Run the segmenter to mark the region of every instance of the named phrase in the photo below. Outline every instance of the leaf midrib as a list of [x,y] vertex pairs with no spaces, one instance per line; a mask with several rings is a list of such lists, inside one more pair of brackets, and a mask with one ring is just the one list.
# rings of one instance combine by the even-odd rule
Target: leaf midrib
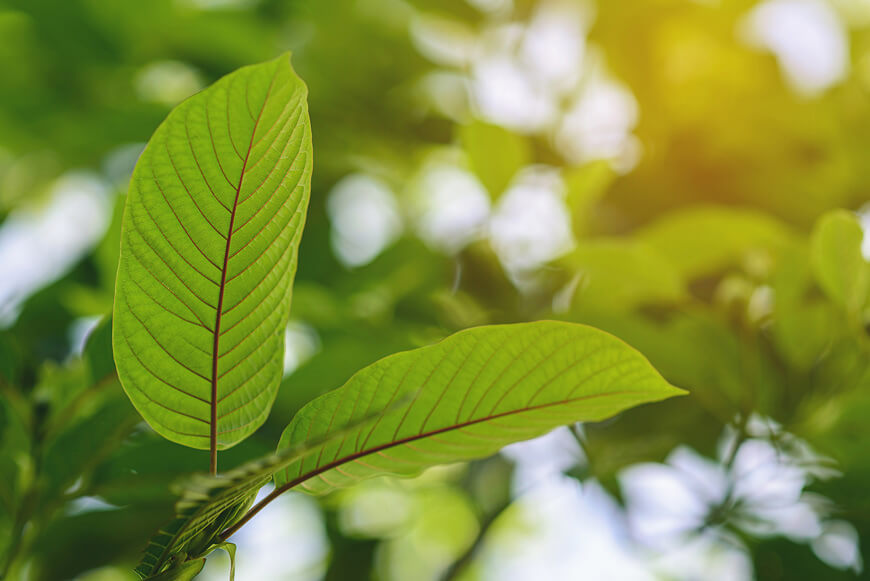
[[[626,395],[649,394],[646,390],[621,390],[594,394],[588,394],[530,406],[525,406],[456,423],[405,437],[351,453],[303,473],[281,486],[276,488],[253,507],[241,519],[221,533],[220,538],[226,540],[275,498],[307,481],[339,466],[350,463],[376,453],[424,439],[507,417],[598,398]],[[273,474],[285,470],[290,466],[275,470]],[[339,453],[344,444],[343,439],[338,448]],[[329,443],[323,443],[321,449],[325,447]]]
[[[581,401],[603,397],[646,393],[638,389],[617,391],[579,396],[556,401],[513,409],[472,419],[397,439],[349,454],[302,474],[295,479],[286,483],[282,488],[292,488],[335,467],[352,462],[369,455],[392,448],[453,431],[519,414],[532,412],[552,407],[572,404]],[[339,444],[339,451],[343,443]],[[325,448],[325,443],[321,449]]]
[[277,67],[271,79],[263,102],[256,118],[240,173],[238,184],[235,189],[234,201],[231,210],[220,281],[213,337],[212,372],[211,383],[210,413],[210,472],[215,475],[217,471],[217,429],[218,383],[219,343],[223,304],[228,266],[235,218],[246,169],[254,144],[254,139],[262,114],[266,107],[277,72]]

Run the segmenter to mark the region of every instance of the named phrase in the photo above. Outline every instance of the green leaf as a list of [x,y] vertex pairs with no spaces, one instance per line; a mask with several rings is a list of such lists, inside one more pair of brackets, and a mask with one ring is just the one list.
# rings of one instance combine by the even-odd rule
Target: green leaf
[[[326,439],[316,455],[310,453],[275,475],[276,487],[289,488],[300,484],[310,492],[327,492],[379,474],[414,474],[429,466],[486,457],[509,443],[536,437],[558,426],[579,421],[599,421],[638,404],[661,400],[683,392],[665,381],[642,355],[615,337],[597,329],[573,323],[544,321],[532,323],[479,327],[459,332],[434,345],[389,356],[358,372],[343,386],[312,401],[297,414],[282,435],[278,450],[295,447],[315,439]],[[359,418],[382,411],[376,421],[347,430],[348,424],[359,424]],[[345,430],[345,436],[326,440],[331,433]],[[408,401],[396,407],[393,403],[404,398]]]
[[[665,399],[685,392],[668,384],[641,354],[613,336],[585,325],[545,321],[510,325],[480,327],[460,332],[434,345],[389,356],[357,373],[347,384],[310,402],[290,423],[275,454],[247,463],[221,476],[197,475],[178,488],[182,495],[176,506],[176,517],[153,538],[137,571],[143,577],[158,574],[179,554],[198,557],[229,536],[220,532],[239,527],[242,513],[259,489],[274,475],[278,487],[268,498],[274,498],[289,488],[304,482],[309,490],[324,491],[332,488],[323,477],[342,479],[340,486],[377,474],[409,474],[427,466],[489,455],[508,443],[534,437],[569,422],[603,419],[634,405]],[[247,514],[245,521],[266,504],[267,499]]]
[[250,507],[260,488],[267,483],[271,475],[271,470],[261,468],[264,464],[268,467],[273,455],[263,461],[246,464],[243,468],[234,470],[224,476],[195,475],[178,488],[181,496],[175,507],[175,518],[154,536],[147,547],[140,563],[134,571],[143,579],[151,579],[161,574],[181,558],[200,558],[214,550],[220,532],[240,519]]
[[585,312],[606,311],[626,311],[646,304],[661,303],[673,303],[685,298],[686,294],[683,281],[672,265],[648,245],[628,239],[613,238],[581,241],[577,249],[561,259],[562,263],[578,276],[573,284],[573,303],[577,310]]
[[593,210],[595,206],[608,191],[617,176],[610,163],[605,160],[596,160],[582,166],[568,168],[562,173],[566,191],[566,203],[571,211],[573,225],[575,234],[581,237],[586,235],[591,230],[594,216]]
[[21,359],[18,347],[13,339],[15,337],[10,333],[5,331],[0,333],[0,387],[6,385],[11,387],[17,384],[21,363]]
[[532,160],[530,147],[525,138],[502,127],[476,121],[460,128],[460,139],[468,156],[471,168],[494,199],[499,197],[506,189],[517,172]]
[[866,305],[870,294],[870,264],[864,257],[861,249],[864,233],[859,221],[853,213],[843,210],[835,210],[820,218],[813,231],[811,239],[811,263],[815,277],[827,296],[836,304],[843,308],[848,312],[857,313]]
[[168,570],[154,578],[153,581],[192,581],[202,570],[205,564],[205,558],[193,559],[195,560],[180,561]]
[[225,551],[228,555],[230,560],[230,568],[229,581],[234,581],[235,571],[236,545],[232,543],[228,542],[221,542],[215,546],[215,549],[221,549]]
[[86,363],[88,380],[92,386],[113,376],[116,370],[112,350],[112,319],[110,315],[102,318],[87,337],[82,356]]
[[769,282],[775,298],[773,305],[774,309],[770,327],[770,334],[781,354],[794,366],[805,372],[809,371],[828,348],[833,338],[836,327],[837,315],[836,307],[817,293],[810,292],[813,278],[808,245],[802,243],[783,254]]
[[102,459],[114,450],[139,420],[127,401],[118,394],[99,403],[90,415],[80,420],[76,418],[73,425],[56,433],[51,434],[52,438],[45,446],[43,470],[41,476],[43,482],[40,491],[42,503],[47,504],[61,496],[65,489],[74,484],[77,479],[88,481],[92,469]]
[[776,253],[788,244],[793,237],[791,231],[783,224],[767,215],[752,210],[709,206],[701,206],[670,214],[656,222],[639,230],[636,234],[637,239],[648,244],[673,264],[683,277],[691,279],[715,273],[723,269],[737,265],[752,251]]
[[173,441],[200,449],[225,449],[241,441],[265,421],[277,391],[283,369],[284,331],[289,314],[290,296],[309,193],[312,162],[311,136],[306,103],[307,89],[292,68],[287,54],[274,60],[238,70],[178,106],[158,128],[136,165],[125,210],[114,314],[113,345],[119,377],[134,406],[157,432]]

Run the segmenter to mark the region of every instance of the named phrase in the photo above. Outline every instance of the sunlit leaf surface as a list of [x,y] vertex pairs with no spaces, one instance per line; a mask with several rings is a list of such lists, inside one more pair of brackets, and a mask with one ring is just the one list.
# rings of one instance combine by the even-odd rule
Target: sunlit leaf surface
[[196,448],[224,449],[240,441],[264,422],[273,401],[283,372],[284,329],[289,315],[290,296],[309,193],[312,156],[305,87],[291,67],[288,54],[272,61],[240,69],[177,107],[155,133],[134,170],[124,219],[120,265],[117,282],[113,338],[119,376],[134,405],[153,428],[168,439]]
[[[484,457],[512,442],[532,438],[571,422],[601,420],[631,406],[672,397],[682,392],[665,381],[642,355],[615,337],[590,327],[564,322],[546,321],[512,325],[479,327],[460,332],[436,344],[387,357],[355,374],[345,385],[311,402],[296,415],[282,436],[279,449],[296,446],[344,429],[377,410],[388,410],[374,422],[363,424],[339,439],[328,440],[316,455],[308,455],[275,476],[277,487],[300,484],[308,491],[325,492],[380,474],[412,474],[433,465]],[[405,404],[390,407],[403,398],[409,398]]]

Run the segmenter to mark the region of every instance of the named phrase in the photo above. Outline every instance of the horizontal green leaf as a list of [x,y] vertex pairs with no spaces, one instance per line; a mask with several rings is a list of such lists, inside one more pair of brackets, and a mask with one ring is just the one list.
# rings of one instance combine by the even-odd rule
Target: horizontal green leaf
[[836,210],[825,215],[818,221],[812,233],[810,250],[811,262],[815,276],[823,290],[833,302],[850,312],[858,312],[865,306],[870,298],[870,263],[864,257],[862,253],[863,230],[855,214],[844,210]]
[[740,263],[748,252],[759,250],[777,252],[792,240],[792,233],[785,225],[765,214],[751,210],[709,206],[702,206],[673,213],[639,230],[635,235],[638,240],[647,243],[669,261],[687,279],[708,275]]
[[[326,439],[316,454],[308,454],[275,475],[276,486],[286,488],[301,484],[309,492],[327,492],[379,474],[413,474],[429,466],[488,456],[509,443],[536,437],[558,426],[579,421],[598,421],[637,404],[661,400],[684,392],[668,384],[642,355],[612,335],[584,325],[551,321],[479,327],[457,333],[436,344],[387,357],[358,372],[343,386],[312,401],[299,412],[283,433],[278,450],[295,447],[315,439]],[[348,430],[349,425],[360,424],[360,418],[385,409],[376,421]],[[329,438],[331,433],[347,431],[341,439]],[[396,406],[405,397],[408,402]]]
[[[219,476],[197,475],[179,487],[182,495],[176,506],[176,516],[152,541],[137,571],[144,577],[160,573],[178,554],[199,557],[240,525],[241,511],[260,487],[274,476],[279,487],[269,498],[320,475],[305,488],[326,491],[324,476],[343,479],[342,485],[376,474],[408,474],[430,465],[488,455],[510,442],[531,438],[562,424],[586,420],[599,420],[637,404],[664,399],[684,392],[668,384],[638,352],[613,336],[585,325],[549,321],[474,328],[454,335],[437,344],[387,357],[357,373],[346,385],[314,400],[289,424],[277,452]],[[250,518],[267,500],[244,518]]]
[[158,128],[136,165],[125,210],[114,314],[113,343],[119,377],[129,397],[147,422],[167,439],[196,448],[223,449],[238,443],[263,423],[274,400],[283,371],[284,329],[289,316],[290,296],[309,193],[312,162],[311,136],[306,103],[307,89],[292,68],[287,54],[272,61],[242,68],[179,105]]

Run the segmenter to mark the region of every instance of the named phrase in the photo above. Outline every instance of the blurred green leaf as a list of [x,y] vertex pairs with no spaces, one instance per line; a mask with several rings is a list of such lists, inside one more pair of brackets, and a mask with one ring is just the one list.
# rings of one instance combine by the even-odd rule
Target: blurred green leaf
[[617,176],[610,163],[604,160],[599,160],[577,167],[568,168],[563,173],[566,191],[566,202],[571,211],[575,235],[584,236],[593,228],[593,216],[592,209],[604,196]]
[[748,210],[722,207],[696,207],[671,213],[636,232],[637,239],[648,244],[660,253],[688,280],[707,275],[738,265],[754,250],[769,255],[774,255],[787,245],[793,235],[786,226],[768,215]]
[[94,409],[93,413],[83,419],[78,417],[72,426],[53,435],[52,439],[47,445],[44,454],[42,478],[42,503],[47,506],[56,501],[68,487],[75,486],[78,480],[88,478],[91,470],[98,462],[116,448],[127,434],[139,420],[135,412],[126,400],[116,393]]
[[20,358],[17,352],[17,346],[13,339],[12,335],[6,332],[0,331],[0,386],[5,385],[11,387],[17,385],[20,366]]
[[629,311],[640,306],[654,304],[673,304],[679,302],[687,297],[682,279],[678,271],[649,245],[628,239],[612,238],[600,238],[581,241],[576,249],[559,261],[577,276],[569,285],[568,290],[574,287],[573,304],[579,311]]
[[83,357],[86,363],[89,381],[93,386],[115,374],[115,366],[112,348],[112,316],[104,316],[88,335],[83,351]]
[[129,567],[141,553],[142,547],[151,533],[171,515],[166,508],[159,510],[152,506],[130,506],[126,507],[107,507],[68,514],[58,514],[44,529],[34,544],[33,550],[34,564],[31,570],[31,581],[51,581],[76,578],[82,573],[110,562],[121,563]]
[[870,298],[870,263],[864,258],[861,248],[864,233],[857,218],[853,213],[841,209],[827,214],[818,221],[813,231],[811,239],[811,261],[814,274],[820,285],[830,299],[850,313],[857,314],[864,308]]
[[771,325],[771,333],[776,344],[785,358],[799,369],[808,370],[816,363],[833,339],[836,328],[835,312],[832,305],[811,293],[813,278],[809,258],[809,251],[804,243],[784,253],[771,278],[770,284],[773,291],[774,310]]
[[518,171],[531,162],[531,150],[525,138],[500,126],[477,121],[459,127],[459,139],[468,157],[472,170],[494,199],[498,198],[506,189]]

